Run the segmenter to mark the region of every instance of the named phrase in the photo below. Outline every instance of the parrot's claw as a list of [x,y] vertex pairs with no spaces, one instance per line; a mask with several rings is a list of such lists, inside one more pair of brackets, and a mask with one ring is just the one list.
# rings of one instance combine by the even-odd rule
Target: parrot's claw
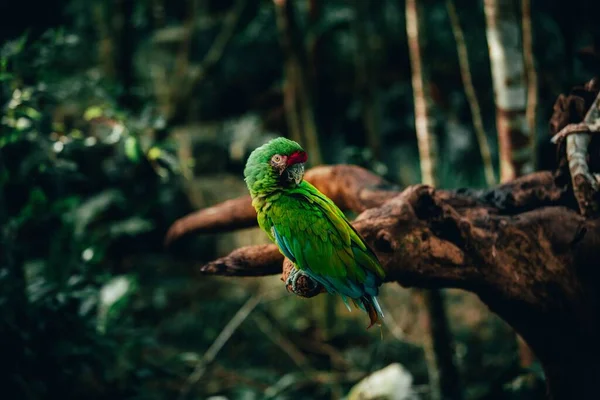
[[290,284],[292,288],[292,292],[296,293],[297,289],[297,283],[298,279],[302,276],[305,276],[308,280],[312,282],[312,279],[305,274],[297,268],[293,268],[290,272],[286,280],[286,287]]

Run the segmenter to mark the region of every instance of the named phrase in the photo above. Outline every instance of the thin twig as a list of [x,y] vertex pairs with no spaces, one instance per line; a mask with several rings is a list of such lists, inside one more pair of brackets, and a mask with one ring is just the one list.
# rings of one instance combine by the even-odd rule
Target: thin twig
[[473,125],[478,143],[483,164],[487,186],[493,186],[496,182],[491,153],[486,133],[484,127],[479,103],[473,83],[467,49],[463,31],[460,22],[453,0],[447,0],[446,4],[450,20],[452,30],[456,43],[460,72],[467,100],[470,108]]
[[227,386],[224,388],[234,388],[239,387],[241,383],[245,386],[248,386],[257,390],[262,391],[266,390],[269,386],[269,385],[249,377],[236,370],[232,369],[227,369],[222,366],[215,363],[211,376],[225,380],[223,386]]
[[285,337],[277,327],[269,321],[267,317],[261,313],[258,313],[254,315],[253,319],[256,323],[259,329],[266,335],[268,339],[281,348],[281,349],[304,373],[313,373],[314,369],[312,368],[308,359],[297,347],[292,341]]
[[199,82],[203,80],[207,72],[219,62],[223,55],[227,47],[234,35],[235,31],[247,2],[247,0],[237,0],[233,9],[228,13],[224,19],[221,31],[220,31],[201,63],[197,68],[192,68],[191,75],[190,89],[193,89]]
[[[399,341],[406,341],[406,334],[403,329],[401,325],[398,323],[393,315],[391,311],[387,313],[385,317],[387,321],[385,325],[392,335]],[[386,309],[390,310],[394,309],[390,306],[387,306]]]
[[297,340],[301,347],[318,354],[326,355],[328,356],[333,367],[337,369],[347,370],[353,367],[352,363],[347,360],[335,347],[327,343],[315,340],[309,339],[301,339]]
[[172,115],[176,112],[177,107],[180,102],[182,94],[182,88],[186,87],[188,72],[189,74],[190,55],[192,39],[196,26],[197,16],[199,5],[199,0],[188,0],[188,10],[187,17],[183,24],[183,37],[177,53],[175,59],[172,77],[172,81],[167,90],[164,107],[166,118],[170,119]]
[[265,389],[263,400],[275,398],[291,388],[304,386],[313,384],[317,384],[321,386],[341,383],[356,382],[368,375],[364,372],[360,371],[352,371],[337,373],[318,371],[306,377],[302,378],[293,373],[284,375],[273,385],[266,390]]
[[184,399],[188,394],[194,385],[196,385],[205,372],[208,365],[214,361],[218,353],[223,347],[239,327],[248,317],[258,304],[261,302],[262,294],[258,293],[251,297],[238,311],[223,329],[198,363],[193,371],[187,379],[180,392],[179,399]]
[[[171,94],[170,98],[172,103],[167,105],[168,108],[167,119],[170,119],[189,98],[194,89],[204,80],[208,73],[221,59],[228,45],[233,37],[243,11],[248,0],[237,0],[232,10],[224,17],[221,29],[200,64],[196,66],[189,65],[189,51],[185,52],[186,46],[186,40],[192,39],[184,39],[182,46],[182,53],[178,59],[175,76],[176,84],[171,86]],[[191,36],[194,30],[196,21],[190,17],[190,22],[186,30],[186,37]],[[193,5],[196,0],[191,0]],[[192,10],[196,10],[195,6]]]

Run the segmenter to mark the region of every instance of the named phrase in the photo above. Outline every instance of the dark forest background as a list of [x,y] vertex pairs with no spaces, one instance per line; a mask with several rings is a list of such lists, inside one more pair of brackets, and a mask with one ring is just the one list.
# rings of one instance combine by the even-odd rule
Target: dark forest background
[[[365,329],[365,315],[347,312],[340,300],[302,299],[287,293],[279,277],[229,279],[200,276],[199,266],[238,247],[268,240],[256,228],[237,233],[185,237],[166,249],[162,239],[173,221],[190,212],[247,193],[241,174],[248,154],[267,139],[280,135],[306,139],[314,164],[356,163],[403,187],[421,181],[404,0],[288,0],[285,15],[277,14],[278,0],[55,0],[0,2],[0,271],[0,397],[10,399],[172,399],[340,399],[364,377],[395,362],[404,366],[381,378],[381,389],[390,386],[398,399],[439,397],[429,383],[432,365],[427,362],[421,304],[411,292],[396,285],[384,285],[381,296],[387,319],[382,331]],[[537,85],[535,168],[554,169],[555,155],[547,129],[556,96],[596,75],[600,65],[594,49],[600,44],[600,3],[593,0],[532,0],[530,9]],[[422,58],[426,68],[438,142],[439,188],[486,187],[487,182],[464,88],[446,0],[424,0],[420,4]],[[469,293],[447,289],[445,298],[463,399],[543,399],[543,374],[535,361],[525,365],[514,332]],[[454,0],[468,51],[471,72],[496,176],[499,170],[495,101],[482,0]],[[285,105],[289,89],[301,90],[310,85],[314,126],[295,132]],[[234,316],[259,294],[261,298],[221,346],[214,343]],[[296,87],[290,85],[290,50],[310,81],[299,79]],[[306,101],[297,114],[304,120]],[[397,386],[407,378],[410,390]]]

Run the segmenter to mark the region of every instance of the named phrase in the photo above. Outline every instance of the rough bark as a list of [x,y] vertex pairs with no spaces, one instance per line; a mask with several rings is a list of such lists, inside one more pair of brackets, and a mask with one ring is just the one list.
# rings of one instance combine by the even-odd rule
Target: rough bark
[[[593,106],[599,95],[598,80],[594,79],[557,99],[550,123],[550,131],[557,146],[557,170],[533,173],[489,189],[437,190],[427,185],[417,185],[401,190],[362,168],[346,165],[316,167],[308,170],[305,177],[344,210],[351,210],[360,214],[352,224],[374,250],[386,271],[386,281],[424,289],[457,288],[473,292],[521,335],[533,350],[544,368],[550,399],[557,400],[597,398],[600,367],[596,361],[600,355],[600,293],[597,287],[600,271],[597,267],[600,256],[600,218],[580,210],[577,181],[572,180],[566,141],[574,132],[587,134],[591,138],[585,163],[595,178],[600,170],[600,112]],[[243,197],[197,212],[174,223],[167,236],[169,243],[189,233],[221,232],[256,225],[256,216],[251,210],[250,197]],[[242,248],[201,268],[201,273],[209,275],[254,276],[282,273],[284,282],[292,265],[285,260],[274,244]],[[311,281],[300,281],[296,295],[311,297],[323,292],[323,288]],[[597,194],[588,201],[598,204],[600,199]]]
[[[597,261],[600,256],[600,220],[587,220],[579,213],[568,180],[561,180],[549,172],[534,173],[489,190],[437,190],[425,185],[412,186],[400,192],[385,186],[381,179],[357,167],[343,166],[319,167],[309,171],[309,180],[344,208],[362,212],[353,224],[377,253],[387,273],[387,281],[399,282],[402,286],[432,289],[450,287],[471,291],[524,337],[544,366],[549,389],[554,399],[590,398],[597,393],[597,381],[600,377],[600,368],[596,362],[600,354],[600,343],[596,340],[600,332]],[[240,249],[226,257],[209,264],[219,268],[204,267],[203,273],[248,276],[282,272],[283,257],[273,245]],[[178,233],[223,231],[230,220],[232,229],[239,227],[242,220],[248,225],[255,224],[255,218],[237,208],[214,206],[213,210],[219,217],[210,224],[190,225]],[[322,291],[311,282],[300,286],[299,295],[312,296]]]
[[491,64],[496,107],[496,118],[500,155],[500,181],[505,182],[530,172],[534,171],[533,156],[533,142],[530,130],[526,120],[526,83],[519,23],[513,1],[509,0],[485,0],[484,7],[487,27],[486,32]]
[[551,131],[555,134],[552,140],[558,144],[559,153],[565,153],[560,165],[563,176],[570,176],[574,195],[577,200],[580,212],[587,217],[598,217],[600,212],[600,188],[598,182],[600,167],[598,163],[598,143],[600,128],[600,91],[598,79],[594,78],[581,87],[574,88],[568,96],[561,95],[557,100],[554,106],[554,113],[550,122]]

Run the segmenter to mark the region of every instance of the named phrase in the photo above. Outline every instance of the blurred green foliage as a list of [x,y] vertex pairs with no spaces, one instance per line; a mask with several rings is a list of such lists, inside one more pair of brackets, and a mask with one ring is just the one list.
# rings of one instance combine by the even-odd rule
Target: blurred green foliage
[[[28,2],[0,3],[0,16],[31,15],[19,28],[0,23],[0,317],[1,397],[20,399],[74,398],[121,399],[175,399],[205,353],[249,295],[262,292],[264,300],[232,336],[191,392],[190,399],[222,394],[230,399],[341,398],[361,376],[397,361],[407,365],[423,398],[428,398],[427,375],[420,342],[424,333],[411,326],[405,337],[364,331],[360,315],[347,316],[343,308],[333,330],[323,328],[314,300],[306,301],[287,295],[277,277],[238,281],[198,278],[194,267],[247,240],[243,235],[210,236],[179,242],[170,253],[163,250],[163,235],[172,221],[196,208],[245,193],[241,173],[246,154],[269,136],[288,134],[283,110],[282,73],[283,60],[272,1],[63,0],[41,4],[34,15]],[[315,107],[320,141],[326,163],[351,163],[365,166],[404,186],[419,180],[410,76],[402,1],[371,0],[366,21],[380,112],[380,136],[385,151],[377,158],[367,144],[361,113],[362,100],[355,83],[356,42],[351,27],[357,17],[350,1],[321,1],[317,18],[310,17],[309,1],[296,2],[298,21],[308,48],[314,48]],[[440,122],[442,187],[483,186],[483,176],[462,86],[444,1],[426,1],[427,57]],[[512,331],[470,297],[452,292],[449,305],[466,399],[540,398],[539,390],[522,384]],[[546,157],[546,125],[553,101],[562,90],[588,78],[589,70],[574,55],[577,48],[589,41],[590,31],[576,33],[559,0],[534,2],[535,53],[540,77],[539,147],[541,168],[553,165],[553,155]],[[495,155],[494,108],[481,2],[456,0],[465,32],[483,117]],[[415,315],[406,293],[385,287],[383,296],[399,319]],[[236,11],[237,21],[217,60],[208,66],[206,58]],[[583,2],[574,1],[573,11],[580,14]],[[302,357],[290,357],[289,343]]]
[[[0,209],[1,239],[0,292],[3,365],[9,369],[2,375],[7,392],[19,398],[76,398],[96,392],[98,399],[136,393],[135,382],[144,376],[144,361],[135,361],[141,347],[151,346],[151,336],[133,335],[133,318],[122,310],[129,309],[138,287],[138,272],[124,265],[127,257],[145,253],[162,244],[161,233],[175,215],[168,212],[179,201],[179,208],[187,209],[176,176],[177,167],[167,145],[152,140],[146,133],[156,122],[150,118],[136,118],[119,109],[100,82],[81,78],[76,81],[63,71],[77,66],[77,42],[62,31],[51,31],[32,44],[25,36],[3,46],[0,53],[2,116],[0,123],[0,183],[2,190]],[[87,99],[67,118],[59,119],[55,116],[67,102],[78,101],[83,96]]]

